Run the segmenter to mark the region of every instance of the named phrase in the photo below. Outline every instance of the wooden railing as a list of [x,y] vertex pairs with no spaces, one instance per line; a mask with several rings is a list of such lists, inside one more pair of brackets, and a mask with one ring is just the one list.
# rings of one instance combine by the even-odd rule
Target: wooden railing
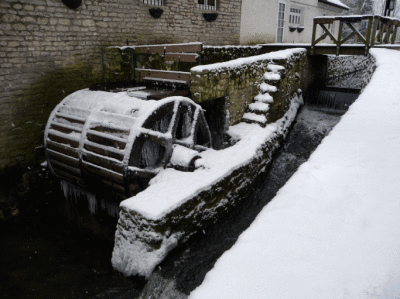
[[[388,17],[366,15],[364,16],[344,16],[320,17],[314,18],[313,30],[311,48],[310,54],[313,55],[315,51],[315,46],[329,36],[336,48],[336,55],[340,55],[342,45],[354,38],[354,42],[365,46],[364,55],[368,53],[370,47],[372,47],[377,44],[394,44],[396,39],[397,30],[400,25],[400,20]],[[332,32],[333,25],[339,23],[339,28],[337,36]],[[318,24],[322,29],[322,33],[320,37],[316,38]],[[344,31],[344,25],[350,29],[350,32],[346,37]],[[358,28],[354,25],[357,23],[362,24],[362,29]]]

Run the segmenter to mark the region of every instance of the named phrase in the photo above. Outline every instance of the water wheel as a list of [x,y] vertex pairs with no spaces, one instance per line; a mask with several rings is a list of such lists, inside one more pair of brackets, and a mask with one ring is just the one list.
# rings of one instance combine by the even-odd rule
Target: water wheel
[[[64,99],[53,111],[48,121],[45,132],[44,141],[47,159],[52,172],[60,178],[80,187],[121,199],[132,196],[147,187],[148,181],[156,175],[159,171],[167,166],[172,166],[178,159],[178,164],[188,164],[187,170],[197,157],[197,153],[211,147],[211,139],[210,132],[201,107],[188,98],[180,97],[171,97],[156,101],[152,100],[148,101],[128,96],[126,93],[113,93],[83,90],[74,93]],[[180,155],[176,152],[184,149],[185,153],[179,163]]]

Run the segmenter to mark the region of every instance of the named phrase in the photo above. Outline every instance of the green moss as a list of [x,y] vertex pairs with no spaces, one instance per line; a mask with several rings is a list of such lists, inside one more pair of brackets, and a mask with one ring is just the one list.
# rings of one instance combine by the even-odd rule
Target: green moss
[[80,89],[86,88],[92,84],[101,81],[101,75],[98,69],[87,63],[71,65],[58,68],[45,74],[34,83],[28,86],[27,90],[21,90],[14,99],[12,107],[12,122],[15,128],[14,130],[7,132],[2,137],[2,147],[0,151],[2,158],[0,166],[0,174],[4,172],[5,167],[9,168],[15,166],[22,168],[33,163],[35,156],[35,148],[43,145],[43,132],[49,116],[54,107],[64,98],[71,93]]

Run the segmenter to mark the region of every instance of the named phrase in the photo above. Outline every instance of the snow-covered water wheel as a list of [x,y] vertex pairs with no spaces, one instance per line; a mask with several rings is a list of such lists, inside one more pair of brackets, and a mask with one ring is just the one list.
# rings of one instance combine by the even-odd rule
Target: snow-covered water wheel
[[147,187],[148,181],[169,163],[175,147],[185,147],[199,152],[211,147],[211,135],[201,107],[188,98],[180,97],[171,97],[156,101],[152,100],[148,101],[129,96],[125,93],[111,93],[99,91],[82,90],[74,93],[64,99],[53,111],[49,118],[45,132],[44,141],[47,159],[51,170],[60,178],[73,184],[99,192],[105,192],[120,199],[132,196]]

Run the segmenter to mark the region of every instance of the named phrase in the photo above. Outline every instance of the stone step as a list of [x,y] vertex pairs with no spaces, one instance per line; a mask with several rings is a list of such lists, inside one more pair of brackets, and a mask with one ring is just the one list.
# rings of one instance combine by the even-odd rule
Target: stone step
[[259,115],[265,115],[266,112],[270,109],[270,105],[265,103],[259,102],[254,102],[256,103],[251,103],[249,106],[249,111],[250,111]]
[[268,83],[267,81],[275,82],[281,80],[281,78],[280,74],[271,72],[266,72],[265,74],[264,72],[263,78],[264,82]]
[[273,97],[268,93],[266,93],[264,94],[261,93],[257,95],[254,99],[256,102],[267,103],[273,103]]
[[265,115],[257,115],[259,114],[248,112],[250,113],[245,113],[242,118],[242,121],[249,123],[257,123],[263,126],[265,126],[267,119]]
[[260,90],[262,94],[268,93],[272,93],[277,91],[278,90],[277,87],[264,82],[260,86]]
[[274,73],[279,73],[285,70],[286,69],[282,66],[273,64],[268,64],[267,69],[268,70]]

